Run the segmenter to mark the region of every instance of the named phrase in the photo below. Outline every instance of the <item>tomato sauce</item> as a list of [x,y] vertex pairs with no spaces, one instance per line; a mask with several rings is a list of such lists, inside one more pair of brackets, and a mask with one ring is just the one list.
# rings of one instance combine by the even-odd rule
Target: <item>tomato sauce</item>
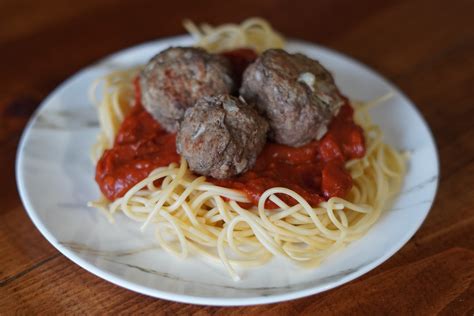
[[236,86],[240,86],[241,82],[242,75],[247,66],[257,59],[258,56],[254,50],[247,48],[238,49],[222,52],[221,55],[227,58],[230,62],[235,79]]
[[166,166],[174,162],[179,163],[180,157],[176,151],[176,135],[167,133],[143,107],[141,104],[137,80],[135,86],[137,87],[135,92],[136,98],[134,106],[124,120],[121,125],[112,148],[104,152],[96,167],[96,181],[99,185],[104,196],[111,200],[121,197],[131,188],[136,184],[148,176],[151,171],[160,166]]
[[[350,159],[363,157],[365,153],[365,142],[362,128],[353,122],[353,110],[347,101],[330,124],[328,131],[322,139],[298,148],[272,143],[267,143],[252,169],[234,178],[222,180],[208,178],[209,181],[221,186],[242,190],[246,194],[253,205],[257,205],[261,194],[269,188],[280,186],[288,188],[298,193],[313,206],[332,197],[344,197],[352,187],[352,178],[344,166],[346,161]],[[165,131],[141,105],[140,95],[136,81],[136,103],[121,125],[112,148],[104,152],[96,167],[96,180],[105,196],[110,200],[123,196],[130,188],[143,179],[155,168],[168,165],[173,162],[179,162],[180,157],[176,152],[176,136]],[[295,205],[295,200],[282,194],[281,199],[290,205]],[[266,207],[272,208],[276,206],[268,200]]]
[[[353,122],[353,109],[349,104],[345,104],[330,124],[328,131],[320,141],[314,141],[301,147],[295,148],[274,143],[267,143],[257,159],[256,164],[252,169],[234,178],[222,180],[210,179],[215,184],[244,191],[253,205],[257,205],[261,194],[268,189],[274,187],[286,187],[298,193],[311,205],[316,205],[332,197],[344,197],[352,187],[352,178],[344,166],[346,161],[350,159],[363,157],[365,153],[365,146],[363,134],[363,130]],[[289,205],[294,205],[295,201],[287,195],[278,196]],[[267,200],[266,207],[270,208],[275,207],[272,202]]]

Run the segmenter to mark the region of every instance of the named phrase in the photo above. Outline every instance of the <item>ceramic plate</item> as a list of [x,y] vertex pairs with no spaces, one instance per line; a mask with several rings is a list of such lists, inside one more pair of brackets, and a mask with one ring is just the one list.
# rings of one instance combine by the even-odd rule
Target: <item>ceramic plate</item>
[[245,305],[275,302],[293,299],[325,291],[355,279],[379,265],[401,248],[417,230],[426,216],[434,199],[438,181],[438,160],[435,145],[428,126],[416,108],[396,87],[367,67],[343,55],[319,46],[298,41],[289,41],[286,50],[293,52],[301,52],[320,61],[334,74],[336,82],[344,94],[354,100],[370,100],[392,91],[396,94],[391,100],[372,110],[371,115],[385,133],[385,140],[397,148],[410,151],[411,155],[408,171],[402,191],[390,210],[386,211],[366,236],[331,256],[318,268],[310,270],[302,269],[280,258],[276,258],[266,265],[241,272],[242,280],[234,283],[224,268],[198,257],[181,260],[157,248],[150,229],[142,234],[139,229],[141,224],[133,221],[120,214],[116,218],[116,223],[112,224],[99,212],[85,205],[99,196],[99,190],[94,180],[94,166],[89,158],[89,152],[99,130],[95,109],[88,99],[88,88],[95,79],[111,71],[145,63],[156,53],[170,46],[192,45],[192,40],[188,35],[151,42],[125,50],[81,71],[58,87],[42,104],[32,118],[24,132],[18,151],[17,162],[17,181],[22,200],[32,221],[49,242],[71,260],[92,273],[115,284],[140,293],[169,300],[198,304],[221,305]]

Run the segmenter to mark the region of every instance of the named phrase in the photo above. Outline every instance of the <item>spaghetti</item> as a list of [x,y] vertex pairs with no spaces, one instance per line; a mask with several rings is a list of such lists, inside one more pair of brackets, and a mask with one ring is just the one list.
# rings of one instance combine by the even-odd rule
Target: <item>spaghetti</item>
[[184,20],[184,26],[189,33],[196,39],[196,46],[201,47],[212,53],[217,53],[240,48],[250,48],[259,53],[270,48],[283,48],[285,44],[283,37],[274,30],[268,22],[260,18],[249,18],[239,25],[233,24],[225,24],[215,27],[209,25],[204,23],[199,27],[189,20]]
[[[313,207],[297,193],[287,188],[275,187],[264,192],[258,202],[258,206],[244,207],[249,201],[244,192],[215,185],[207,181],[205,177],[194,175],[189,169],[185,160],[156,169],[129,190],[121,197],[112,202],[104,198],[89,204],[104,212],[112,222],[114,213],[122,212],[131,219],[141,223],[142,231],[153,224],[158,243],[164,250],[184,259],[191,253],[197,253],[222,263],[234,280],[239,280],[236,267],[250,267],[262,265],[275,256],[284,257],[305,267],[314,267],[330,254],[365,234],[399,190],[405,171],[405,157],[382,141],[383,134],[379,127],[372,123],[367,110],[386,99],[382,98],[369,103],[356,103],[354,120],[364,129],[367,146],[366,154],[362,159],[352,160],[345,164],[353,179],[353,187],[346,198],[332,198]],[[101,130],[97,143],[93,149],[93,160],[97,161],[104,150],[111,147],[121,122],[130,108],[133,95],[133,79],[137,73],[137,69],[113,72],[104,79],[104,97],[97,103]],[[227,40],[212,42],[212,38],[219,37],[226,32],[234,34],[236,27],[245,34],[252,23],[246,21],[239,26],[211,28],[206,26],[201,27],[204,33],[198,44],[213,45],[211,50],[223,50],[250,45],[250,40],[261,44],[260,37],[255,36],[243,43],[236,41],[231,45]],[[284,202],[283,196],[291,197],[297,203],[291,206]],[[265,207],[269,201],[278,208],[269,210]],[[257,20],[260,26],[267,25],[261,20]],[[187,29],[193,28],[188,22]]]

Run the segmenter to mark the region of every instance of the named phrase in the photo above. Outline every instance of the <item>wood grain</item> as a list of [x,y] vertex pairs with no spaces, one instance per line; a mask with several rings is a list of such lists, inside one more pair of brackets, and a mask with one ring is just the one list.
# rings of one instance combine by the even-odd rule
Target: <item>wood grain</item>
[[[275,0],[228,2],[214,0],[182,2],[87,0],[70,2],[55,0],[39,1],[25,0],[0,2],[0,177],[0,314],[54,314],[58,313],[111,314],[119,313],[196,314],[200,315],[221,314],[353,314],[474,315],[474,94],[474,1],[431,1],[425,0],[403,1],[348,0],[326,1],[285,1]],[[352,56],[374,68],[398,85],[415,103],[428,122],[435,136],[441,160],[441,176],[439,190],[435,203],[426,221],[416,235],[395,255],[385,263],[359,279],[325,293],[293,301],[268,305],[234,308],[195,306],[170,302],[139,295],[101,280],[77,266],[56,251],[37,231],[24,211],[16,189],[14,166],[17,145],[24,126],[34,110],[52,89],[79,69],[117,50],[149,40],[182,33],[181,22],[183,18],[214,23],[237,22],[249,16],[263,16],[285,35],[320,43]]]

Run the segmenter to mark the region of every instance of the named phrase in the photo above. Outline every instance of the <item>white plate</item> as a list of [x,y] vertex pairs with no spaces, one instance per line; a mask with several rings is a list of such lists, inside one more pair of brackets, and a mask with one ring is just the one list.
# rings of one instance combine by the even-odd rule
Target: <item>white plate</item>
[[96,138],[98,127],[95,109],[88,100],[87,91],[93,80],[113,70],[145,63],[150,57],[168,46],[191,45],[193,41],[187,35],[148,43],[122,51],[79,72],[56,89],[42,104],[25,129],[18,151],[16,171],[19,190],[26,209],[33,222],[50,243],[71,260],[92,273],[122,287],[151,296],[188,303],[216,305],[245,305],[275,302],[293,299],[325,291],[355,279],[379,265],[401,248],[416,231],[426,217],[435,195],[438,181],[438,160],[434,141],[427,125],[413,104],[392,84],[365,66],[343,55],[315,45],[291,40],[286,50],[301,52],[319,60],[332,71],[341,90],[351,99],[370,100],[392,91],[397,95],[392,100],[374,109],[371,113],[384,132],[386,141],[400,149],[410,150],[411,154],[408,172],[402,191],[392,208],[383,215],[366,236],[330,257],[318,268],[311,270],[301,269],[286,261],[278,258],[263,267],[242,271],[243,280],[235,283],[221,266],[206,262],[203,258],[193,257],[183,261],[155,247],[150,228],[146,234],[139,233],[139,224],[122,215],[116,216],[116,225],[111,225],[101,213],[85,205],[100,195],[94,179],[94,167],[89,158],[89,151]]

